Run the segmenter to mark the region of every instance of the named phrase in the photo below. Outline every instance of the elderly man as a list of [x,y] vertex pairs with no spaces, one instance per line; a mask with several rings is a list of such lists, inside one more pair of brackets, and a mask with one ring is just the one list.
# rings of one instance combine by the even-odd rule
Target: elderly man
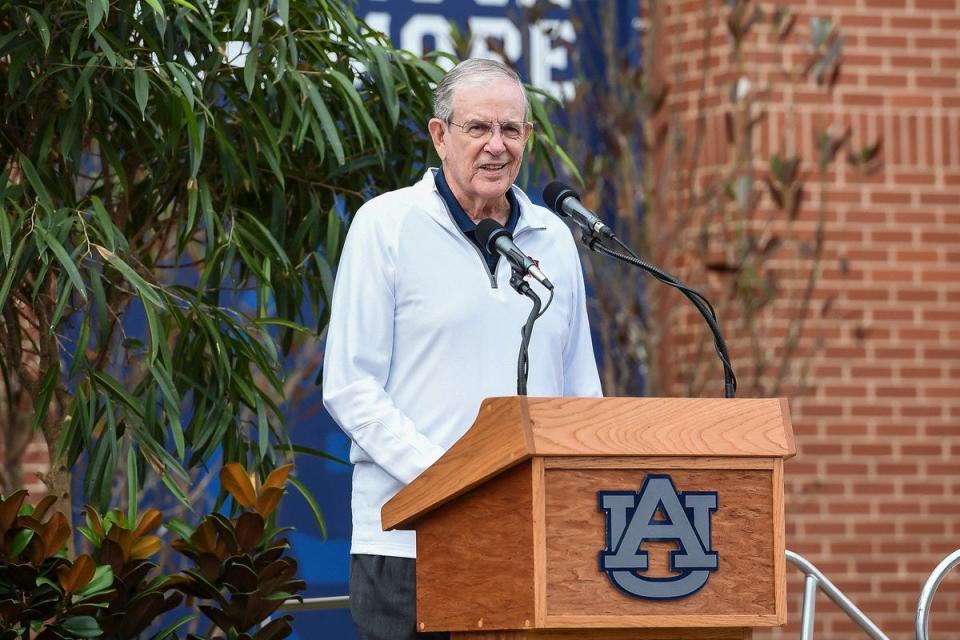
[[[540,396],[597,396],[601,391],[586,315],[584,287],[578,253],[568,228],[547,209],[534,205],[514,183],[532,127],[526,94],[515,72],[495,61],[475,59],[460,63],[446,75],[435,90],[435,115],[428,128],[443,166],[428,170],[418,184],[376,197],[360,208],[352,222],[337,273],[325,356],[323,392],[325,406],[351,440],[353,526],[350,587],[352,615],[363,640],[401,640],[429,635],[415,633],[415,533],[408,531],[382,531],[380,515],[382,505],[441,456],[472,425],[484,397],[515,395],[520,331],[532,304],[509,287],[511,266],[479,245],[474,233],[478,221],[491,217],[511,231],[519,248],[538,261],[555,286],[555,299],[536,325],[529,349],[529,394]],[[547,291],[534,281],[531,285],[546,301]]]

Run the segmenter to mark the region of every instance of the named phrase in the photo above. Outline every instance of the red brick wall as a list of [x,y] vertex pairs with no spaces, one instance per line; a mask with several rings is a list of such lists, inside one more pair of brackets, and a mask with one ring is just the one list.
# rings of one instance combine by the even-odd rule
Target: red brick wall
[[[43,473],[47,470],[49,462],[46,447],[41,437],[36,439],[29,443],[21,455],[19,461],[21,473],[21,488],[28,490],[30,494],[28,500],[34,503],[46,494],[45,487],[37,474]],[[7,465],[8,461],[3,447],[2,438],[0,438],[0,464]],[[6,494],[12,493],[13,487],[0,487],[0,491]],[[0,425],[0,433],[4,429],[5,425]]]
[[[799,14],[794,42],[806,41],[811,16],[827,17],[839,26],[845,41],[842,74],[832,96],[807,83],[792,88],[778,71],[769,29],[750,38],[744,50],[752,78],[770,87],[769,116],[754,144],[760,160],[787,143],[806,159],[807,177],[813,175],[813,130],[832,122],[853,127],[855,148],[881,136],[883,170],[865,178],[841,164],[827,176],[823,189],[812,183],[806,201],[813,204],[822,192],[826,207],[826,240],[823,268],[814,296],[816,303],[804,330],[805,340],[797,356],[809,364],[809,377],[790,391],[798,455],[786,467],[788,546],[814,562],[892,638],[912,638],[914,612],[923,580],[943,557],[960,546],[960,298],[960,4],[957,0],[813,0],[787,2]],[[731,46],[723,31],[726,3],[699,1],[665,3],[662,70],[672,85],[671,115],[692,132],[702,71],[708,68],[706,149],[700,163],[721,169],[730,158],[724,152],[722,113],[729,88]],[[954,571],[938,592],[931,620],[932,638],[960,637],[960,571]],[[818,598],[816,638],[826,640],[864,636],[822,595]],[[791,626],[782,637],[796,637],[802,587],[798,570],[788,569]],[[665,363],[674,358],[674,381],[682,379],[685,337],[680,336]],[[785,330],[774,318],[764,336],[774,352]],[[716,26],[709,60],[704,60],[703,33],[710,21]],[[811,232],[813,216],[804,212],[793,232]],[[805,55],[797,43],[788,50],[788,62]],[[737,327],[736,319],[727,318],[726,327]]]

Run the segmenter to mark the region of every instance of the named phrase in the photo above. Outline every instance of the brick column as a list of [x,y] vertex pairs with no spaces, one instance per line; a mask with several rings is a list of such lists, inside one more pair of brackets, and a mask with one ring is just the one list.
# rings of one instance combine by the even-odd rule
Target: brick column
[[[753,143],[757,158],[765,160],[785,145],[803,157],[808,186],[803,208],[792,230],[800,235],[813,229],[815,203],[823,196],[826,230],[822,268],[798,355],[810,369],[802,387],[795,379],[785,390],[791,397],[799,455],[786,466],[788,547],[811,559],[892,638],[913,638],[913,617],[921,584],[940,559],[960,546],[960,145],[960,3],[955,0],[787,1],[798,16],[793,40],[807,42],[811,17],[827,18],[839,27],[844,39],[842,72],[832,96],[807,83],[791,88],[778,69],[772,38],[762,33],[748,39],[743,52],[754,83],[769,84],[768,115]],[[732,48],[722,22],[728,10],[723,2],[686,1],[664,3],[661,71],[672,85],[670,116],[703,146],[699,162],[706,178],[734,161],[726,151],[723,116],[734,77],[729,73]],[[853,148],[882,137],[882,170],[865,178],[839,161],[820,187],[816,183],[814,131],[833,122],[837,131],[853,126]],[[660,356],[675,394],[683,394],[695,317],[677,323]],[[953,575],[939,590],[932,615],[931,638],[960,637],[960,575]],[[822,595],[817,606],[817,639],[865,637]],[[781,637],[797,637],[801,574],[790,568],[791,626]],[[774,303],[765,337],[774,353],[784,337]],[[722,307],[723,284],[700,272],[709,282],[696,282]],[[697,131],[696,122],[700,86],[706,72],[705,129]],[[735,335],[736,318],[723,317],[736,356],[745,354]],[[803,281],[784,281],[784,296],[796,294]],[[715,26],[706,59],[703,34],[710,23]],[[682,274],[687,265],[682,257],[670,264]],[[795,44],[787,59],[799,59],[803,48]],[[755,166],[759,180],[766,162]]]

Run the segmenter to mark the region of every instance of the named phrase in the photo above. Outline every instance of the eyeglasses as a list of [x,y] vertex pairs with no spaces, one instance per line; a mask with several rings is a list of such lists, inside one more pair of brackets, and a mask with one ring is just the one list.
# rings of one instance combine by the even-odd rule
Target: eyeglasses
[[495,130],[499,128],[501,136],[506,139],[513,140],[521,140],[529,133],[532,128],[532,123],[526,122],[497,122],[478,120],[471,120],[461,124],[456,123],[448,120],[448,124],[459,127],[462,131],[472,138],[479,139],[485,139],[490,138]]

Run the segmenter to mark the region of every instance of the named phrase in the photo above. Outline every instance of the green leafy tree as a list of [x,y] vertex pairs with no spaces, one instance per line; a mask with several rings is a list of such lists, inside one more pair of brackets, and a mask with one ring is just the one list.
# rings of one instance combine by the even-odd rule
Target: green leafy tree
[[[0,365],[0,424],[7,435],[39,429],[55,461],[44,479],[51,493],[68,506],[71,468],[86,453],[85,494],[100,510],[109,506],[119,472],[130,488],[120,499],[135,505],[137,487],[153,473],[185,504],[190,469],[204,469],[218,452],[264,476],[295,451],[284,425],[284,360],[312,333],[323,334],[336,261],[347,218],[369,195],[413,183],[432,157],[425,124],[431,113],[431,88],[443,73],[436,63],[396,49],[354,15],[351,5],[334,0],[221,1],[207,0],[7,0],[0,10]],[[538,101],[534,111],[540,133],[530,144],[534,164],[542,164],[555,143]]]

